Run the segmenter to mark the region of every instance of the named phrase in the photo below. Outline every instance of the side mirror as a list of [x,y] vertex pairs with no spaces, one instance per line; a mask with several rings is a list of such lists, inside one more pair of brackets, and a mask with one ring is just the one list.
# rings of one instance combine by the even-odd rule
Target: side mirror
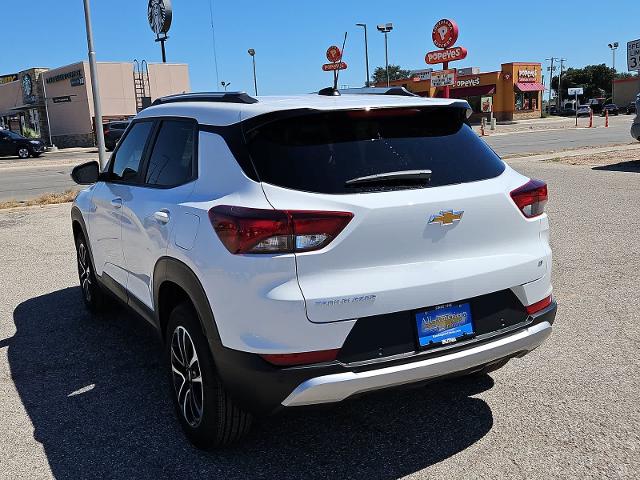
[[94,161],[90,161],[74,167],[71,173],[71,177],[77,184],[82,185],[88,185],[93,184],[97,182],[100,174],[98,162]]

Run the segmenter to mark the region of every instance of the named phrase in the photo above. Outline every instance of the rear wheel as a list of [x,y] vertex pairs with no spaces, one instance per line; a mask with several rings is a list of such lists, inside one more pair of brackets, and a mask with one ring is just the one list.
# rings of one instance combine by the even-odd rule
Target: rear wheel
[[203,449],[210,449],[227,445],[241,439],[250,429],[252,416],[235,405],[219,379],[207,342],[195,313],[189,304],[184,303],[179,305],[171,312],[167,332],[165,352],[169,369],[172,388],[172,397],[178,418],[185,434],[196,447]]
[[77,264],[79,279],[83,300],[87,309],[93,313],[97,313],[104,310],[106,302],[105,294],[99,285],[98,285],[87,244],[83,235],[79,234],[76,238]]

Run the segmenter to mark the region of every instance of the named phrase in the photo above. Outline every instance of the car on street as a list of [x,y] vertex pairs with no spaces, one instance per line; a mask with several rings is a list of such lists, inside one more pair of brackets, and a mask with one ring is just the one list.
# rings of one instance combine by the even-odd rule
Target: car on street
[[605,104],[602,109],[601,114],[599,115],[604,116],[608,113],[609,116],[614,115],[618,116],[617,115],[619,114],[619,110],[616,104]]
[[631,127],[631,134],[633,138],[640,141],[640,92],[636,98],[636,103],[635,101],[636,109],[636,117],[635,117]]
[[75,199],[71,215],[81,296],[89,312],[99,312],[116,299],[152,324],[164,345],[164,365],[171,379],[170,392],[182,430],[196,447],[208,449],[229,444],[247,433],[254,417],[293,407],[333,403],[371,391],[425,382],[449,376],[487,373],[531,352],[550,336],[558,305],[552,297],[547,184],[511,169],[468,125],[471,108],[465,100],[421,98],[399,88],[338,91],[326,88],[315,94],[281,97],[253,97],[241,92],[191,93],[160,98],[133,119],[102,172],[95,161],[74,167],[72,178],[86,187]]
[[625,110],[626,114],[635,114],[637,113],[637,109],[636,102],[630,102],[627,106]]
[[46,149],[46,145],[44,141],[38,138],[34,139],[27,138],[10,130],[2,129],[0,132],[0,156],[17,156],[22,159],[25,159],[31,156],[35,158],[38,157],[44,153]]
[[104,138],[105,142],[105,147],[108,151],[112,151],[115,147],[118,141],[128,126],[130,121],[112,121],[103,125]]
[[576,114],[576,110],[573,108],[569,107],[565,107],[559,111],[559,115],[567,117],[574,117]]
[[588,105],[580,105],[577,110],[577,116],[579,117],[590,116],[592,112],[590,106]]

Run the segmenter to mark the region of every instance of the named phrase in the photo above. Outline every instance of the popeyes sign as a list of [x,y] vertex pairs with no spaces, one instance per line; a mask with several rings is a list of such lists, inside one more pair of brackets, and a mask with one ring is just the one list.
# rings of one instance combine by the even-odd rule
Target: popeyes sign
[[[458,26],[453,20],[447,19],[440,19],[434,26],[432,30],[432,40],[434,44],[439,50],[428,52],[425,57],[426,64],[437,64],[442,63],[443,67],[442,72],[432,72],[431,87],[444,87],[443,98],[449,98],[449,87],[455,84],[455,70],[449,70],[449,62],[465,59],[467,55],[467,50],[463,47],[453,47],[458,38],[459,32]],[[434,81],[434,76],[438,80]]]
[[427,53],[425,59],[426,63],[431,64],[436,64],[450,61],[461,60],[467,57],[467,49],[463,47],[455,47],[442,50],[435,51]]
[[535,69],[522,69],[518,71],[518,82],[524,83],[527,82],[536,82],[537,72]]

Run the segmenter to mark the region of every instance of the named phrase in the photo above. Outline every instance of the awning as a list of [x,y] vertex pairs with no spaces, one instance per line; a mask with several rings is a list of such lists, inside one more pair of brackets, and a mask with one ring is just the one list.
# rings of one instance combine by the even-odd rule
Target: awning
[[543,91],[545,90],[545,88],[542,84],[535,82],[519,82],[515,84],[515,89],[520,92],[524,92]]
[[451,98],[462,98],[476,96],[488,95],[492,95],[495,93],[496,87],[495,85],[486,85],[484,86],[478,86],[458,88],[451,88],[450,93]]

